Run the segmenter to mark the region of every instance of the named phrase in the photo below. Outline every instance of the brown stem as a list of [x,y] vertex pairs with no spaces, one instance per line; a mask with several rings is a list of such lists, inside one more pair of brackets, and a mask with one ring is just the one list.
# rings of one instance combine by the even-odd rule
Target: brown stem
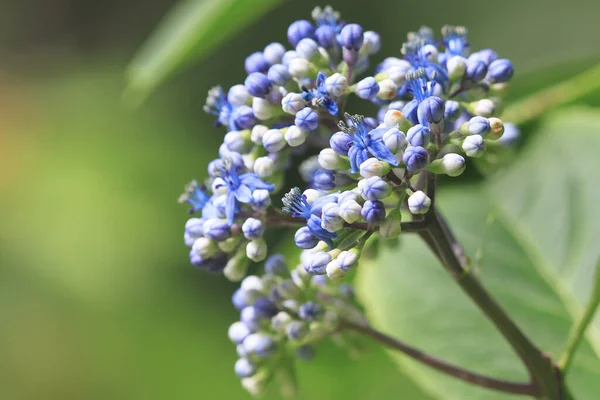
[[342,326],[346,328],[351,329],[365,335],[418,361],[445,374],[478,386],[507,393],[523,395],[536,396],[539,394],[538,388],[533,382],[523,383],[509,381],[486,376],[449,363],[430,355],[372,328],[367,325],[361,325],[350,322],[344,322]]

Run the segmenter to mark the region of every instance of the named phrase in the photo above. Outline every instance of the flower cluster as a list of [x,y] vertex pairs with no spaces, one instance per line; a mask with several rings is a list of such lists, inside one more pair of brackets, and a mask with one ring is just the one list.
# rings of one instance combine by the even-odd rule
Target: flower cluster
[[[436,41],[432,30],[424,27],[408,35],[400,57],[388,57],[375,67],[375,74],[364,77],[373,56],[381,48],[379,35],[356,24],[343,22],[338,13],[329,7],[314,9],[312,22],[299,19],[288,27],[287,38],[293,50],[275,42],[245,58],[246,79],[225,92],[220,86],[210,90],[204,109],[216,117],[216,125],[228,128],[217,159],[208,164],[208,177],[203,186],[193,180],[179,200],[192,205],[184,236],[192,265],[212,272],[221,272],[232,281],[244,280],[233,301],[242,311],[242,321],[233,325],[229,335],[237,344],[240,357],[235,370],[249,388],[266,380],[268,368],[261,368],[267,358],[280,354],[277,349],[289,342],[307,355],[313,335],[320,336],[323,329],[312,326],[327,326],[331,304],[319,303],[315,297],[321,290],[335,291],[337,282],[357,266],[364,245],[372,238],[395,238],[403,231],[403,220],[421,221],[432,205],[424,180],[424,174],[462,175],[467,165],[466,157],[480,157],[489,145],[509,145],[518,137],[518,130],[497,118],[502,109],[500,97],[513,74],[512,63],[489,48],[471,53],[465,27],[444,26],[441,41]],[[267,259],[266,276],[245,278],[250,261],[260,262],[269,256],[263,235],[268,228],[296,226],[295,245],[304,250],[301,267],[289,273],[280,257]],[[380,108],[375,118],[345,113],[346,100],[353,95]],[[306,185],[305,190],[295,187],[282,197],[283,206],[278,208],[287,170],[298,166]]]
[[308,360],[314,356],[316,344],[337,332],[342,318],[351,318],[356,311],[352,303],[354,295],[351,287],[347,284],[333,285],[322,277],[309,275],[301,265],[290,271],[283,255],[276,254],[269,257],[264,264],[265,273],[261,276],[251,275],[243,279],[241,286],[232,296],[233,305],[240,311],[240,320],[230,326],[228,334],[231,341],[235,344],[239,358],[234,367],[235,373],[241,378],[243,386],[252,394],[259,394],[273,377],[278,369],[285,368],[286,360],[293,358]]

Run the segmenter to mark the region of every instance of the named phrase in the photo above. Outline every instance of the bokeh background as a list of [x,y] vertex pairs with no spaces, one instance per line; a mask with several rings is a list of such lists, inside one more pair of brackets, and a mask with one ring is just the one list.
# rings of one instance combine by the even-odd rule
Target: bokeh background
[[[226,338],[227,326],[238,318],[229,301],[235,285],[190,268],[182,238],[186,209],[175,201],[183,186],[192,177],[204,177],[205,163],[214,155],[223,134],[201,110],[207,90],[217,83],[227,87],[244,79],[244,56],[274,40],[284,42],[287,25],[296,18],[307,18],[316,3],[288,1],[154,93],[139,110],[123,108],[124,71],[129,60],[174,2],[170,0],[31,0],[0,1],[0,399],[248,399],[233,372],[236,351]],[[513,60],[518,74],[513,95],[532,89],[541,75],[547,82],[572,72],[577,62],[598,56],[600,2],[541,0],[492,2],[476,1],[335,0],[327,2],[343,12],[344,17],[381,33],[384,45],[379,57],[397,55],[406,32],[426,23],[436,29],[447,23],[468,25],[473,48],[490,47]],[[332,346],[323,346],[309,368],[300,364],[301,399],[428,399],[396,367],[380,348],[366,343],[366,352],[359,360]]]

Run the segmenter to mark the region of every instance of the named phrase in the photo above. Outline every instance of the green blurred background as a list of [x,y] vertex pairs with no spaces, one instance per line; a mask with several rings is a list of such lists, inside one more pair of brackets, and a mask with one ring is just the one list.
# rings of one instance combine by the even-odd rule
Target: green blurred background
[[[274,40],[284,42],[287,24],[300,17],[308,18],[315,3],[290,0],[160,89],[138,110],[128,110],[121,105],[125,65],[174,1],[166,0],[108,0],[101,2],[74,0],[0,1],[0,227],[0,399],[209,399],[248,398],[234,375],[235,350],[226,337],[227,326],[238,318],[229,301],[235,286],[220,278],[190,268],[182,239],[186,210],[175,201],[185,182],[204,175],[206,161],[214,155],[224,132],[212,128],[212,118],[201,112],[207,89],[219,83],[227,87],[244,79],[243,58]],[[473,48],[488,46],[514,61],[517,73],[529,77],[516,82],[515,92],[529,87],[538,69],[596,56],[600,29],[596,20],[600,7],[597,1],[440,1],[357,0],[328,2],[350,19],[381,33],[384,45],[379,57],[397,55],[406,32],[426,23],[436,29],[447,23],[468,25]],[[300,364],[301,398],[322,399],[427,399],[376,346],[371,346],[359,361],[331,346],[323,346],[309,368]]]

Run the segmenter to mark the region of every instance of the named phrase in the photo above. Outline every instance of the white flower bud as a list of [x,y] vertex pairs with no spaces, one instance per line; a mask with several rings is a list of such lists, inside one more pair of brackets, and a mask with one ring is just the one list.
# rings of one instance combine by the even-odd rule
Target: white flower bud
[[379,83],[379,92],[377,93],[377,97],[383,100],[390,100],[396,97],[398,89],[396,84],[390,79],[385,79]]
[[194,241],[192,248],[192,251],[199,255],[203,258],[210,258],[218,251],[218,247],[216,243],[212,240],[206,237],[201,237]]
[[333,149],[329,148],[325,148],[319,153],[318,158],[318,162],[321,167],[328,170],[341,170],[347,168],[346,164],[339,154],[336,153]]
[[377,158],[371,157],[361,163],[359,167],[361,176],[365,178],[369,178],[375,176],[382,177],[386,175],[390,170],[390,166],[387,162],[381,161]]
[[252,128],[251,135],[251,140],[254,144],[261,145],[262,145],[262,138],[265,132],[267,132],[269,128],[263,125],[256,125]]
[[263,238],[257,239],[252,241],[247,244],[246,249],[246,253],[247,257],[253,261],[257,262],[261,261],[265,259],[267,255],[267,246]]
[[474,107],[474,114],[477,115],[490,118],[495,112],[495,105],[493,101],[489,99],[482,99],[478,101],[477,101]]
[[409,209],[412,214],[424,214],[428,211],[431,204],[431,200],[425,193],[421,191],[417,191],[410,195],[408,199],[408,205]]
[[342,74],[336,73],[326,79],[325,83],[325,87],[330,96],[337,97],[342,96],[345,92],[347,88],[347,80]]
[[480,157],[484,153],[485,149],[485,143],[483,137],[480,135],[470,135],[465,138],[463,143],[462,148],[466,155],[470,157]]
[[464,171],[466,167],[465,159],[458,154],[454,153],[449,153],[444,155],[441,161],[441,165],[443,172],[449,176],[454,177],[461,175]]
[[269,129],[263,136],[263,145],[267,151],[271,152],[276,152],[281,150],[285,147],[286,143],[283,135],[280,130],[276,129]]
[[454,81],[455,80],[459,80],[463,77],[466,70],[466,62],[467,62],[465,58],[457,55],[458,56],[454,56],[447,60],[447,66],[449,78]]
[[288,145],[292,147],[296,147],[302,145],[306,140],[308,133],[303,131],[295,125],[290,125],[287,129],[284,135],[285,140],[288,144]]
[[501,138],[504,133],[504,124],[499,118],[493,117],[488,118],[490,125],[490,131],[488,137],[487,135],[487,139],[493,140],[497,140]]
[[345,199],[339,206],[340,209],[339,214],[342,219],[348,223],[353,223],[358,221],[362,218],[361,213],[362,208],[360,204],[354,200],[350,199]]
[[231,131],[227,132],[224,138],[224,143],[230,151],[241,153],[243,153],[246,147],[246,143],[240,131]]
[[237,237],[231,237],[223,241],[219,242],[218,241],[218,246],[221,251],[226,253],[230,253],[234,251],[238,245],[240,241],[241,240]]
[[406,137],[404,133],[395,128],[392,128],[386,131],[382,137],[382,139],[386,147],[394,154],[404,150],[408,145]]
[[243,154],[242,156],[242,160],[246,169],[251,170],[253,170],[254,166],[255,159],[255,155],[251,154]]
[[392,109],[390,109],[385,113],[383,124],[387,127],[398,127],[399,124],[403,123],[407,120],[406,119],[404,115],[401,111]]
[[313,204],[315,200],[323,196],[325,194],[315,189],[306,189],[303,193],[309,205]]
[[217,195],[223,195],[227,193],[227,186],[225,182],[220,178],[218,177],[213,180],[211,187],[213,193]]
[[370,31],[365,31],[363,34],[363,44],[360,50],[361,54],[373,55],[379,51],[381,45],[380,40],[380,36],[376,32]]
[[344,270],[348,270],[356,266],[360,257],[360,251],[357,249],[350,249],[352,250],[343,251],[339,254],[337,258],[336,258],[340,265]]
[[318,54],[319,50],[318,44],[313,40],[309,38],[305,38],[300,40],[296,46],[296,53],[301,57],[307,60],[314,58]]
[[249,264],[243,253],[239,252],[233,257],[228,260],[223,270],[223,273],[226,278],[231,281],[234,282],[240,281],[246,274]]
[[230,104],[239,106],[245,104],[249,101],[251,96],[243,84],[239,84],[232,86],[228,93],[227,99]]
[[286,95],[282,100],[282,107],[283,111],[289,114],[294,115],[306,107],[306,102],[300,94],[291,92]]
[[260,98],[254,97],[252,102],[252,106],[253,112],[258,120],[267,120],[273,116],[275,109],[267,100]]
[[258,177],[263,178],[269,177],[273,174],[274,170],[274,163],[272,159],[268,157],[258,157],[254,163],[254,171]]
[[313,68],[313,64],[309,61],[303,58],[296,58],[291,60],[288,67],[290,75],[295,78],[301,79],[307,77],[310,73]]
[[347,273],[347,272],[342,269],[338,260],[336,259],[334,260],[333,260],[327,264],[326,269],[327,276],[331,279],[335,280],[343,278]]
[[390,67],[385,70],[389,79],[393,80],[397,86],[402,86],[406,81],[405,75],[413,68],[409,62],[405,60],[398,60],[394,65]]
[[240,285],[241,290],[247,292],[254,291],[262,293],[266,290],[265,289],[262,280],[257,275],[251,275],[244,278]]

